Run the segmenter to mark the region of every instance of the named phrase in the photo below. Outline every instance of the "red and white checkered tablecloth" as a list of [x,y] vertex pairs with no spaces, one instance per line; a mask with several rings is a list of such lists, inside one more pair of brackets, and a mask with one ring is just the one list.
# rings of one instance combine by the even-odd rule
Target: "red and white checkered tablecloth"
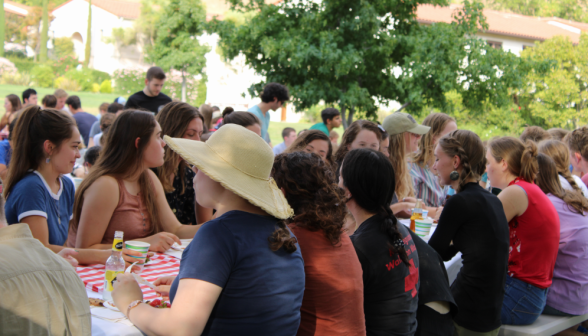
[[[177,276],[179,272],[180,259],[164,254],[157,253],[150,259],[154,262],[145,266],[140,276],[150,282],[154,281],[158,278],[164,276]],[[89,289],[95,292],[102,293],[104,285],[105,267],[104,265],[90,265],[77,267],[76,271],[84,283],[87,289]],[[156,292],[147,286],[140,284],[145,300],[151,300],[159,297]]]

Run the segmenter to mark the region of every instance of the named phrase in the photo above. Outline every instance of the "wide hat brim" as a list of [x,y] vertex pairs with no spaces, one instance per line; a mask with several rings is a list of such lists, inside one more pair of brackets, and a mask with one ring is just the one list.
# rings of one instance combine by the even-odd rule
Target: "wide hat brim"
[[277,186],[273,178],[263,179],[249,175],[242,171],[240,169],[224,159],[204,142],[177,138],[172,138],[168,136],[164,136],[164,140],[169,147],[186,161],[195,166],[213,180],[220,183],[223,187],[229,190],[253,204],[261,208],[272,216],[281,219],[291,218],[294,214],[283,193]]

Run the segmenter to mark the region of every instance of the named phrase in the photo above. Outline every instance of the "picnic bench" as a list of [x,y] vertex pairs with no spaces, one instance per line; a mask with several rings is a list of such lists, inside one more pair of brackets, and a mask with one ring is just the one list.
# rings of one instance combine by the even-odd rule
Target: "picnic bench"
[[571,317],[562,317],[547,315],[541,315],[532,325],[524,326],[502,325],[498,336],[550,336],[567,329],[588,319],[588,314],[579,316]]

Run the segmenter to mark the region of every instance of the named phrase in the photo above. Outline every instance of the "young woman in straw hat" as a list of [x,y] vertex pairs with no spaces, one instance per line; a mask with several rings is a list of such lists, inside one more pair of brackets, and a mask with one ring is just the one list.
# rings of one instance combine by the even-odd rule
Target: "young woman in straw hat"
[[[289,203],[293,208],[296,216],[286,221],[296,235],[304,260],[306,279],[303,303],[301,309],[301,322],[297,335],[302,336],[325,335],[366,335],[363,305],[363,291],[362,268],[350,238],[342,229],[343,220],[346,214],[345,207],[340,205],[346,201],[343,191],[336,183],[333,168],[316,154],[298,151],[279,155],[275,159],[272,174],[278,187],[282,189]],[[319,130],[311,130],[307,132],[317,132],[326,137],[325,133]]]
[[151,335],[296,335],[300,321],[300,310],[304,289],[304,266],[298,244],[282,220],[293,217],[293,212],[281,191],[270,176],[274,158],[273,152],[261,137],[241,126],[228,124],[223,126],[211,136],[206,143],[165,137],[167,144],[189,162],[198,168],[195,185],[197,201],[204,206],[216,209],[216,218],[204,224],[184,252],[178,277],[162,277],[155,282],[161,295],[169,295],[172,302],[172,309],[158,309],[142,303],[142,291],[130,274],[119,275],[113,294],[114,303],[140,330]]
[[181,243],[179,238],[192,238],[199,227],[182,225],[177,219],[167,203],[164,190],[155,173],[149,169],[163,165],[165,144],[161,138],[161,128],[152,113],[132,110],[127,110],[117,117],[109,132],[104,148],[93,170],[83,181],[76,192],[72,222],[67,243],[71,247],[107,249],[111,247],[115,231],[123,231],[125,240],[141,240],[150,243],[150,251],[165,252],[174,242]]

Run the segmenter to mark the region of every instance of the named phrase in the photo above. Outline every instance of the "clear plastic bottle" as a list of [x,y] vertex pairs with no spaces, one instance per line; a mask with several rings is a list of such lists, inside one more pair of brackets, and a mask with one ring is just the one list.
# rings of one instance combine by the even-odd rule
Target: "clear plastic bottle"
[[112,252],[111,256],[107,260],[105,266],[106,271],[105,274],[103,297],[104,300],[112,302],[112,298],[113,282],[117,275],[117,274],[124,273],[125,269],[125,262],[122,256],[123,242],[123,231],[116,231],[112,247]]

